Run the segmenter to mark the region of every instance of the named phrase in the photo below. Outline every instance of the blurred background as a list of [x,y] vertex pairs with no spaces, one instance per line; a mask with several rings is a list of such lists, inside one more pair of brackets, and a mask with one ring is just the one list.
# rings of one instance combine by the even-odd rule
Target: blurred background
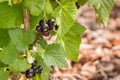
[[69,68],[65,69],[66,68],[59,68],[53,67],[53,70],[50,75],[50,80],[120,80],[120,2],[115,2],[115,4],[110,16],[109,22],[107,27],[103,27],[105,26],[103,24],[99,25],[96,18],[95,13],[92,8],[87,5],[81,6],[78,11],[79,15],[78,16],[77,22],[85,26],[86,26],[87,30],[85,32],[82,36],[82,38],[79,53],[80,51],[78,62],[73,62],[68,60]]

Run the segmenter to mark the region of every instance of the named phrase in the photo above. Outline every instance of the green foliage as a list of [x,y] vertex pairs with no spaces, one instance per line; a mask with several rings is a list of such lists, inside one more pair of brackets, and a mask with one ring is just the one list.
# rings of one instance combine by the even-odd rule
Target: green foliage
[[78,0],[78,2],[80,5],[84,5],[88,0]]
[[47,65],[44,61],[44,59],[42,59],[42,57],[38,55],[37,56],[38,64],[36,65],[41,65],[43,69],[43,71],[41,75],[40,74],[41,78],[40,76],[41,79],[39,80],[48,80],[49,78],[49,73],[51,70],[52,69],[48,66]]
[[3,49],[0,53],[0,58],[1,62],[5,63],[3,64],[8,64],[8,65],[12,63],[13,63],[13,61],[17,59],[18,53],[18,52],[15,47],[12,43],[8,43],[10,44],[6,47],[4,48]]
[[80,41],[81,43],[80,36],[83,34],[81,33],[85,31],[85,28],[77,23],[72,26],[74,27],[70,27],[72,28],[68,31],[68,34],[67,32],[63,38],[62,37],[60,44],[61,42],[64,52],[65,56],[69,58],[74,61],[77,61],[79,53],[79,47]]
[[75,5],[74,4],[76,3],[72,2],[70,2],[62,4],[58,7],[57,7],[53,13],[53,16],[56,18],[57,24],[59,27],[58,32],[58,36],[59,38],[63,37],[72,26],[74,24],[75,20],[77,17],[77,10]]
[[39,16],[43,10],[44,6],[44,4],[45,0],[23,0],[23,3],[26,8],[29,9],[31,14],[35,16]]
[[23,22],[23,13],[22,6],[20,5],[13,5],[11,6],[7,4],[9,3],[5,2],[1,2],[3,3],[0,3],[0,28],[8,29],[9,28],[15,28],[20,26]]
[[67,63],[66,62],[63,54],[61,48],[60,50],[60,45],[58,44],[53,44],[48,46],[47,46],[46,50],[43,56],[45,63],[50,66],[53,65],[57,66],[58,67],[67,67]]
[[96,15],[98,19],[99,24],[100,23],[103,22],[105,26],[107,26],[109,18],[109,16],[114,4],[114,0],[89,0],[88,3],[91,7],[92,5],[95,10],[96,14]]
[[[114,2],[113,0],[23,0],[20,3],[20,0],[0,0],[0,80],[7,80],[8,76],[10,79],[13,75],[14,74],[9,74],[9,72],[16,73],[24,72],[28,69],[34,64],[42,67],[43,69],[41,74],[37,73],[36,74],[33,79],[34,80],[48,80],[49,78],[49,74],[51,70],[51,66],[63,67],[67,67],[66,59],[70,59],[76,62],[79,54],[79,46],[81,42],[81,38],[80,38],[82,34],[85,30],[85,27],[77,23],[76,20],[78,15],[77,12],[77,8],[75,4],[75,2],[77,2],[81,5],[80,6],[85,4],[88,1],[88,4],[94,8],[97,16],[98,18],[98,22],[104,22],[105,26],[107,25],[109,18],[110,10],[111,12]],[[47,36],[49,41],[53,35],[57,36],[57,38],[55,42],[51,44],[48,44],[46,39],[42,32],[37,32],[35,29],[38,24],[39,26],[39,20],[44,20],[46,24],[48,20],[53,18],[54,20],[55,18],[55,23],[53,26],[53,31],[50,31],[51,36]],[[30,29],[26,31],[22,25],[25,24],[24,20],[25,20],[23,15],[24,13],[24,9],[27,9],[30,14],[28,14],[29,18],[30,25]],[[58,30],[56,29],[55,28],[56,24],[58,26]],[[9,71],[4,70],[8,67]]]
[[0,68],[6,67],[9,66],[5,64],[0,61]]
[[52,5],[50,1],[51,0],[46,0],[45,5],[45,10],[47,14],[51,14],[53,11]]
[[9,33],[8,35],[8,30],[2,29],[0,29],[0,48],[2,48],[8,45],[10,40]]
[[0,69],[0,80],[7,80],[7,79],[9,75],[9,73],[8,72],[4,72],[4,70]]
[[15,28],[17,29],[13,29],[9,30],[9,33],[11,41],[16,47],[19,51],[25,51],[27,47],[27,45],[32,44],[32,42],[33,42],[35,37],[32,31],[31,30],[27,31],[21,29]]
[[36,24],[38,24],[40,19],[44,18],[43,17],[43,14],[38,15],[40,16],[34,16],[30,15],[30,26],[33,30],[35,28]]
[[30,65],[28,63],[26,59],[22,58],[18,58],[14,60],[13,63],[10,64],[10,69],[15,72],[19,72],[19,71],[23,72],[27,70],[28,69]]
[[7,1],[9,0],[0,0],[0,2]]

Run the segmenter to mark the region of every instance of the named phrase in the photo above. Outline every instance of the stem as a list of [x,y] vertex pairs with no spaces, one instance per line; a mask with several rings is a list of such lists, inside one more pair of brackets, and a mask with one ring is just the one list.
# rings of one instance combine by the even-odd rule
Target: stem
[[59,1],[58,0],[54,0],[60,5],[61,5]]
[[46,13],[44,9],[44,15],[43,15],[45,20],[47,20]]
[[24,28],[25,30],[29,30],[30,28],[30,24],[29,17],[29,13],[27,9],[24,9]]
[[42,37],[42,33],[39,33],[36,37],[32,45],[36,45],[34,44],[37,43]]

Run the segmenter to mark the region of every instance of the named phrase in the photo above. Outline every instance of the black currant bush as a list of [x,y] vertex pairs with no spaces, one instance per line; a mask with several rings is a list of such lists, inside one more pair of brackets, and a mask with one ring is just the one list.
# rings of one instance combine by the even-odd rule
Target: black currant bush
[[[25,75],[24,79],[29,78],[35,80],[48,80],[48,76],[50,71],[51,71],[51,66],[63,67],[67,67],[66,58],[71,59],[69,60],[77,61],[78,55],[79,55],[79,51],[80,37],[85,30],[85,27],[77,23],[76,20],[78,15],[77,12],[77,8],[78,8],[86,3],[90,6],[92,6],[94,9],[97,15],[99,23],[103,22],[106,27],[109,19],[109,15],[112,9],[114,2],[114,0],[65,0],[0,0],[0,80],[4,80],[11,79],[15,75],[19,75],[21,72],[23,76],[24,75]],[[45,36],[49,39],[55,35],[57,36],[56,41],[52,44],[48,44],[46,41]],[[32,64],[36,61],[35,65]]]

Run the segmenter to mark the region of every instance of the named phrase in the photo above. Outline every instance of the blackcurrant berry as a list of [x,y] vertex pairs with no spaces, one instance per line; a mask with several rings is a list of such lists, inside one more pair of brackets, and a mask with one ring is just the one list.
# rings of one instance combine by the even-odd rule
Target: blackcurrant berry
[[50,31],[48,29],[47,31],[43,31],[42,34],[47,37],[48,35],[49,37]]
[[31,68],[34,69],[35,72],[39,67],[35,65],[32,65]]
[[39,24],[41,27],[45,26],[45,24],[44,20],[40,20]]
[[55,25],[55,30],[58,30],[58,25]]
[[32,65],[32,67],[31,67],[35,72],[40,73],[42,72],[42,67],[40,66]]
[[50,30],[49,29],[49,28],[48,24],[44,24],[44,26],[42,26],[41,30],[42,32]]
[[36,31],[39,32],[41,31],[41,26],[36,26]]
[[51,31],[53,29],[54,23],[55,22],[54,19],[49,19],[47,23],[49,26]]
[[42,67],[40,66],[39,65],[36,71],[38,73],[42,73]]
[[27,70],[25,74],[27,78],[31,78],[35,76],[35,72],[33,68],[32,70],[31,68]]
[[78,10],[80,7],[80,6],[78,2],[75,2],[75,4]]

